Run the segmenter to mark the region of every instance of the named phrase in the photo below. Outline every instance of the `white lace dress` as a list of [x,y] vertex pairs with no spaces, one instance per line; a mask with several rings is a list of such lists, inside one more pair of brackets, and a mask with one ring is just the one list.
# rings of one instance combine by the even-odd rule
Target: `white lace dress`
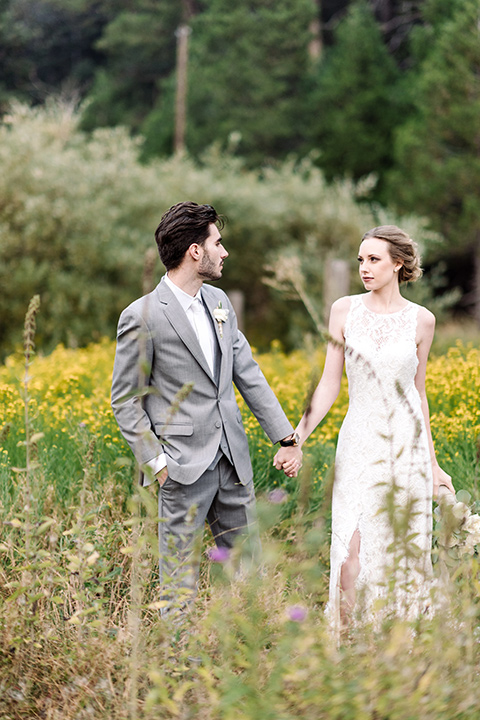
[[[330,594],[327,612],[335,623],[339,618],[339,585],[341,568],[349,553],[350,540],[357,529],[360,536],[360,571],[357,582],[357,609],[364,618],[374,617],[381,604],[375,602],[377,598],[395,597],[396,610],[405,611],[410,616],[426,609],[431,585],[432,475],[428,443],[419,394],[414,383],[418,362],[416,351],[416,331],[419,306],[410,302],[400,311],[390,314],[378,314],[366,308],[362,295],[352,296],[345,326],[345,361],[349,387],[349,408],[340,431],[338,440],[333,491]],[[394,509],[390,516],[386,511],[388,490],[393,498]]]

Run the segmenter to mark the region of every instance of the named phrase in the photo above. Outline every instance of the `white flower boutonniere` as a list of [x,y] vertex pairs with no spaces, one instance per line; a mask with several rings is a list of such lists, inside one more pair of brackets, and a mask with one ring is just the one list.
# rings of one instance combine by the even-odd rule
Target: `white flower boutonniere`
[[219,302],[218,306],[213,310],[213,314],[217,322],[220,336],[220,338],[223,338],[223,323],[227,321],[229,313],[229,308],[222,308],[222,302]]

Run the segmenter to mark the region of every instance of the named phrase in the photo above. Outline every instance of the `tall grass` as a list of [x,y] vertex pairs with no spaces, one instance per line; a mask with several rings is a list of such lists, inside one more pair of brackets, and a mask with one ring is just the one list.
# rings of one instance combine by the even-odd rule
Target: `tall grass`
[[[261,570],[244,557],[242,576],[235,571],[241,545],[225,563],[211,562],[203,551],[199,597],[186,623],[180,629],[159,616],[160,597],[156,579],[156,502],[150,491],[136,487],[134,465],[110,415],[108,395],[113,349],[108,342],[70,352],[60,347],[49,357],[10,358],[0,373],[1,412],[0,513],[2,532],[0,547],[0,718],[46,718],[50,720],[196,718],[200,720],[261,719],[444,720],[477,718],[479,705],[480,571],[478,556],[449,551],[447,585],[436,562],[443,605],[435,614],[406,622],[386,613],[376,626],[366,624],[338,646],[322,614],[328,593],[329,489],[336,434],[347,405],[344,387],[337,406],[310,441],[300,481],[285,479],[272,468],[272,448],[244,407],[259,497],[258,513],[263,545]],[[439,460],[453,476],[458,488],[468,488],[473,503],[478,502],[480,357],[477,350],[458,345],[429,363],[428,378],[433,428]],[[293,422],[302,413],[305,391],[323,356],[316,350],[285,355],[278,346],[258,360]]]

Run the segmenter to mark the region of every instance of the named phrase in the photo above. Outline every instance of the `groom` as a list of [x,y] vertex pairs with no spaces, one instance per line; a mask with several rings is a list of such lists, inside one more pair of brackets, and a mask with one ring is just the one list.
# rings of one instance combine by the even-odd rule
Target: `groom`
[[[133,302],[120,316],[112,388],[112,406],[119,426],[144,472],[144,486],[158,480],[159,492],[160,583],[195,590],[197,573],[188,561],[195,539],[199,537],[207,520],[218,548],[231,549],[237,535],[252,526],[254,501],[253,475],[248,445],[233,387],[233,382],[272,442],[291,446],[295,441],[292,427],[252,355],[248,343],[238,328],[236,317],[228,297],[222,290],[202,283],[219,279],[228,254],[222,243],[223,222],[212,206],[183,201],[170,208],[163,216],[155,234],[160,257],[168,272],[153,292]],[[184,383],[193,383],[193,388],[173,416],[170,409]],[[149,392],[138,393],[142,371]]]

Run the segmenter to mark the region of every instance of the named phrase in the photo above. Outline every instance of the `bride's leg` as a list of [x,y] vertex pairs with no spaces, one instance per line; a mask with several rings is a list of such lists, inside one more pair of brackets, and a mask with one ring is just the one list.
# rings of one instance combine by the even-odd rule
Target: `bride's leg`
[[359,553],[360,551],[360,531],[357,529],[352,536],[349,547],[349,555],[341,566],[340,581],[340,614],[341,624],[343,628],[348,627],[349,619],[355,603],[355,583],[360,571]]

